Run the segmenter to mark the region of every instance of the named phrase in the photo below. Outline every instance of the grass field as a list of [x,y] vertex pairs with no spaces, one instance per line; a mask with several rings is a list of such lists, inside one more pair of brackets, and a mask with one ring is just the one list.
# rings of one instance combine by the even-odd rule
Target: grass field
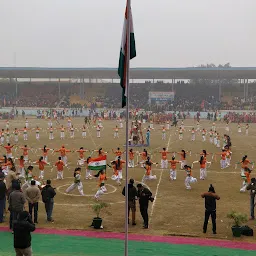
[[[249,214],[249,193],[239,193],[242,182],[240,176],[240,168],[235,169],[235,163],[241,159],[244,154],[248,154],[249,160],[254,160],[255,144],[256,138],[255,134],[256,126],[252,123],[247,137],[244,128],[242,134],[238,134],[236,125],[232,123],[230,135],[232,142],[232,166],[221,171],[219,161],[213,161],[208,171],[207,179],[203,181],[199,180],[199,166],[194,165],[193,176],[198,178],[198,183],[192,185],[192,190],[186,190],[184,184],[185,174],[184,170],[178,170],[177,180],[170,182],[169,177],[169,169],[161,170],[160,165],[153,167],[153,173],[157,175],[157,180],[148,181],[146,185],[150,188],[155,197],[155,201],[149,205],[150,225],[149,230],[142,230],[142,220],[138,210],[137,215],[137,226],[130,226],[130,232],[160,235],[187,235],[205,237],[213,237],[210,222],[208,228],[208,234],[203,234],[202,229],[204,214],[204,200],[200,197],[201,193],[207,191],[210,183],[214,185],[216,192],[220,195],[221,199],[217,204],[217,238],[232,238],[230,223],[226,216],[231,209]],[[46,223],[43,203],[39,207],[39,222],[38,227],[48,227],[66,229],[88,229],[94,216],[90,206],[95,202],[93,196],[97,190],[97,180],[83,180],[85,197],[80,196],[76,190],[69,195],[64,194],[65,190],[73,181],[73,173],[79,154],[75,152],[68,155],[69,169],[64,169],[64,180],[56,180],[56,170],[51,167],[46,167],[45,179],[52,179],[53,186],[57,191],[53,216],[55,220],[54,224]],[[39,149],[45,145],[51,148],[57,149],[62,145],[71,150],[77,150],[82,146],[86,149],[92,150],[101,147],[108,152],[108,163],[115,158],[111,151],[117,147],[124,148],[125,130],[120,130],[119,139],[113,139],[113,129],[117,123],[113,121],[103,121],[104,129],[101,133],[101,138],[96,138],[96,128],[89,126],[86,139],[82,139],[80,130],[76,132],[75,139],[70,139],[67,132],[65,140],[60,140],[59,130],[54,132],[55,139],[51,142],[46,131],[48,121],[29,118],[30,128],[38,126],[42,129],[39,143],[35,138],[35,131],[29,131],[29,139],[25,144],[21,135],[19,139],[19,146],[26,144],[30,147]],[[174,128],[169,131],[165,141],[161,141],[161,125],[155,125],[155,130],[151,132],[151,144],[148,150],[151,154],[154,162],[160,162],[161,157],[158,152],[165,146],[171,151],[191,150],[192,154],[187,158],[188,164],[199,159],[198,153],[205,149],[213,154],[221,151],[209,143],[209,137],[206,142],[202,142],[202,137],[198,135],[195,142],[190,141],[191,134],[188,130],[194,125],[193,120],[184,120],[185,128],[184,139],[179,141]],[[111,180],[112,170],[108,167],[107,172],[108,179],[106,185],[108,193],[102,196],[102,200],[111,204],[110,210],[113,215],[104,217],[104,231],[124,232],[124,198],[121,193],[123,186],[118,186],[116,182]],[[141,181],[145,169],[138,167],[129,170],[129,178],[134,178],[137,183]],[[10,121],[11,130],[24,127],[24,119]],[[83,118],[74,118],[72,122],[75,128],[81,128],[83,124]],[[217,124],[217,129],[222,136],[225,132],[225,124],[221,122]],[[30,154],[31,161],[35,161],[41,156],[41,150]],[[49,154],[48,161],[53,164],[57,159],[59,153]],[[201,127],[209,130],[212,124],[206,120],[201,122]],[[22,151],[18,150],[13,154],[18,158]],[[39,171],[36,166],[34,173],[39,176]],[[0,121],[0,127],[5,125],[5,121]],[[67,121],[60,121],[62,125],[67,125]],[[250,226],[254,227],[254,222],[249,222]],[[143,148],[136,148],[135,150],[143,151]],[[85,171],[83,167],[83,177],[85,177]],[[5,153],[3,148],[0,153]],[[7,225],[6,222],[0,225]]]

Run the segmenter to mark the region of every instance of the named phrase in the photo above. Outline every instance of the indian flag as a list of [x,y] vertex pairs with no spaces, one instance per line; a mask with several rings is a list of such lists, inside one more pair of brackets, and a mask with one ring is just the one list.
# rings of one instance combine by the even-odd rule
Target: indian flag
[[107,159],[106,155],[102,156],[101,156],[97,158],[92,158],[89,163],[88,166],[89,169],[92,170],[102,170],[104,169],[105,171],[106,167],[106,157]]
[[[128,18],[127,9],[128,7],[126,6],[125,18],[124,22],[122,38],[120,54],[119,61],[118,74],[120,78],[120,84],[122,88],[122,107],[126,106],[126,97],[127,93],[126,92],[127,88],[126,87],[127,83],[126,78],[127,80],[127,46],[127,40]],[[134,34],[133,22],[131,8],[130,10],[130,59],[132,59],[137,56],[136,55],[135,37]]]

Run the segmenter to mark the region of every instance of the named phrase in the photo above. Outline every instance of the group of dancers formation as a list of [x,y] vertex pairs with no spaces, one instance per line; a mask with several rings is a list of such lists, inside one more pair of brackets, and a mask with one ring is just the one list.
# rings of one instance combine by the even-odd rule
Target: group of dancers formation
[[[7,136],[9,129],[9,122],[7,119],[6,124],[6,130],[1,133],[0,139],[1,145],[6,151],[6,155],[0,159],[3,172],[7,175],[10,170],[15,170],[18,176],[23,182],[23,190],[30,185],[32,179],[36,180],[37,184],[41,186],[44,178],[46,166],[50,167],[51,171],[56,170],[56,175],[57,179],[64,179],[64,168],[70,169],[67,157],[69,153],[78,153],[77,166],[74,171],[74,182],[66,189],[66,193],[69,193],[77,187],[80,194],[84,195],[82,179],[83,181],[82,169],[85,169],[85,179],[91,179],[96,178],[98,182],[97,186],[98,188],[94,198],[99,199],[107,190],[105,185],[107,178],[106,173],[107,167],[112,169],[111,179],[116,181],[120,186],[123,178],[122,172],[125,162],[123,159],[124,152],[118,148],[109,152],[105,152],[102,148],[95,150],[89,150],[82,147],[78,149],[67,149],[64,145],[58,149],[50,149],[46,145],[41,148],[28,147],[27,145],[21,146],[16,146],[18,134],[14,133],[14,140],[15,144],[10,145],[10,134]],[[198,161],[193,161],[190,166],[187,162],[187,155],[192,155],[191,151],[182,150],[179,152],[171,151],[165,148],[160,151],[150,153],[145,149],[142,151],[136,151],[131,148],[128,153],[129,157],[128,168],[140,167],[146,169],[141,182],[157,179],[156,175],[153,175],[153,166],[159,164],[152,161],[153,154],[157,153],[161,154],[161,169],[170,169],[170,181],[175,181],[177,178],[177,165],[180,164],[180,169],[185,171],[185,189],[191,189],[191,184],[197,182],[197,178],[193,177],[192,168],[198,163],[200,167],[200,180],[207,179],[207,170],[210,166],[212,161],[218,157],[220,158],[220,165],[221,169],[228,168],[231,164],[232,153],[231,150],[231,140],[229,135],[225,133],[222,138],[216,130],[216,125],[213,123],[210,131],[200,128],[200,122],[198,121],[195,129],[188,130],[191,134],[191,142],[195,141],[197,136],[201,133],[203,142],[207,141],[207,137],[209,134],[209,143],[214,144],[217,148],[221,148],[221,152],[214,153],[210,153],[203,149],[201,153],[193,153],[198,157]],[[235,165],[241,165],[241,177],[243,182],[240,191],[245,193],[247,184],[250,182],[250,174],[254,164],[246,155]],[[89,168],[90,164],[94,159],[108,155],[114,153],[114,160],[110,161],[105,167],[96,173]],[[30,129],[28,121],[26,118],[23,131],[24,141],[28,139],[28,130],[36,130],[36,139],[40,138],[37,132],[40,131],[38,127]],[[177,131],[179,140],[183,140],[183,135],[185,131],[183,120]],[[137,122],[132,123],[131,132],[131,137],[135,133],[132,129],[142,130],[142,124]],[[170,130],[170,123],[168,122],[162,128],[162,139],[166,140],[166,131]],[[29,156],[30,152],[35,154],[39,151],[41,155],[37,161],[32,162]],[[56,155],[56,162],[52,163],[48,162],[48,153],[54,155],[59,152],[58,158]],[[123,128],[122,120],[118,120],[119,127],[114,128],[114,137],[118,137],[118,130]],[[74,128],[69,118],[67,128],[72,132]],[[97,129],[98,134],[98,128],[103,129],[102,120],[98,120]],[[22,151],[19,157],[13,156],[13,150],[17,154],[17,149]],[[50,119],[47,126],[51,135],[52,121]],[[86,136],[86,124],[82,129],[82,136]],[[154,130],[153,122],[151,122],[147,130]],[[61,125],[61,139],[65,138],[62,133],[66,133]],[[38,166],[39,174],[35,174],[34,165]],[[230,132],[228,123],[225,129],[227,133]],[[246,124],[246,136],[250,127]],[[241,133],[241,127],[238,123],[238,132]],[[89,156],[85,157],[85,152],[89,152]],[[14,131],[20,132],[15,127]],[[221,145],[221,138],[224,143]],[[93,154],[98,154],[94,158]],[[53,135],[48,138],[53,138]]]

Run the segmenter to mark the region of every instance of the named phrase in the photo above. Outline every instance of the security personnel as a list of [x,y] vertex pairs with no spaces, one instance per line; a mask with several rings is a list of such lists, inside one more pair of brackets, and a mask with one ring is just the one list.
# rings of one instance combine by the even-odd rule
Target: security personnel
[[141,215],[144,221],[144,226],[142,226],[146,229],[148,229],[148,207],[149,201],[153,202],[154,200],[154,198],[152,198],[152,194],[150,190],[149,189],[144,187],[142,184],[138,184],[137,186],[138,190],[138,196],[139,200],[140,208]]

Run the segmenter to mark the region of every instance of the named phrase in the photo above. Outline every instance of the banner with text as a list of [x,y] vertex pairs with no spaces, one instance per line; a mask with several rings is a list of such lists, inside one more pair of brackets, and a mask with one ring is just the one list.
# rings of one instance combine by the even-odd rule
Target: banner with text
[[152,102],[159,103],[163,103],[169,101],[174,101],[174,99],[175,93],[173,92],[154,92],[150,91],[149,94],[149,103],[154,103]]

